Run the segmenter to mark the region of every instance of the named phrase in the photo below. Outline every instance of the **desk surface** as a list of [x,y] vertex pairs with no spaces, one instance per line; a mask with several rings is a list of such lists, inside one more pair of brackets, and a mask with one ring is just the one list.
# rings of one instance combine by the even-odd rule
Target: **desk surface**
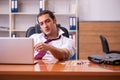
[[[120,79],[120,66],[105,65],[101,64],[102,65],[95,64],[91,62],[90,62],[87,60],[75,60],[69,61],[57,62],[53,60],[54,61],[43,60],[39,60],[37,64],[33,65],[0,65],[0,78],[4,78],[5,80],[6,75],[10,77],[11,76],[16,76],[23,75],[21,76],[25,75],[28,76],[29,74],[29,77],[34,75],[39,76],[53,76],[51,75],[58,76],[77,76],[75,77],[80,76],[84,77],[87,76],[100,76],[98,77],[103,76],[105,77],[106,76],[114,77],[114,80]],[[99,79],[95,79],[93,80],[97,80]],[[46,78],[45,80],[47,80]]]

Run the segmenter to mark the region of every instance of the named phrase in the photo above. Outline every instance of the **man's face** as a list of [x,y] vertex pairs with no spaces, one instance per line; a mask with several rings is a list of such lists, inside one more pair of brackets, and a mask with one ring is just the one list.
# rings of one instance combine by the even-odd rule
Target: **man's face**
[[38,21],[40,25],[41,29],[43,32],[44,33],[47,35],[51,35],[54,34],[54,30],[55,26],[54,25],[56,24],[56,20],[54,18],[54,20],[47,14],[43,15],[38,18]]

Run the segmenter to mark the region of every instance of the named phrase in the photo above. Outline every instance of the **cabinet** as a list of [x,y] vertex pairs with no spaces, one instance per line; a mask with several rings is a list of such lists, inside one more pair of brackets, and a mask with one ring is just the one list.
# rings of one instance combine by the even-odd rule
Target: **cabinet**
[[[11,12],[11,8],[12,4],[11,5],[12,0],[0,0],[0,37],[11,37],[12,34],[16,34],[16,37],[25,37],[25,33],[28,28],[35,25],[37,23],[36,19],[36,15],[39,13],[40,3],[41,0],[17,0],[18,2],[18,12]],[[62,25],[60,26],[62,26],[67,28],[70,34],[74,34],[77,35],[78,26],[77,25],[77,16],[78,18],[77,11],[77,6],[78,0],[42,0],[43,9],[45,9],[53,11],[55,14],[57,19],[57,23]],[[70,17],[76,17],[76,23],[75,21],[76,26],[76,30],[70,30]]]

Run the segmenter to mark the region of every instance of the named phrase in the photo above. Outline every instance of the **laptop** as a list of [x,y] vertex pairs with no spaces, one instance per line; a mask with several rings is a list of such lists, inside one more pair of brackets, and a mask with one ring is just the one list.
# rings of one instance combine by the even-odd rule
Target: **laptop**
[[34,52],[33,45],[34,47],[33,40],[34,39],[28,38],[23,38],[25,37],[21,38],[8,38],[10,37],[2,38],[4,37],[0,38],[0,64],[34,64],[37,62],[35,61],[34,60]]

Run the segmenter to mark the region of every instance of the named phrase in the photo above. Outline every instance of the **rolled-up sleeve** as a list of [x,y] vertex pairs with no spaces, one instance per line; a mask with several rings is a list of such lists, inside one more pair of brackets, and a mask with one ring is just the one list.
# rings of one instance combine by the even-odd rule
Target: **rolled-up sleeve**
[[67,50],[70,52],[70,56],[69,57],[73,56],[75,53],[76,52],[75,47],[75,43],[73,39],[71,39],[65,38],[63,41],[62,49],[63,48],[69,49]]

